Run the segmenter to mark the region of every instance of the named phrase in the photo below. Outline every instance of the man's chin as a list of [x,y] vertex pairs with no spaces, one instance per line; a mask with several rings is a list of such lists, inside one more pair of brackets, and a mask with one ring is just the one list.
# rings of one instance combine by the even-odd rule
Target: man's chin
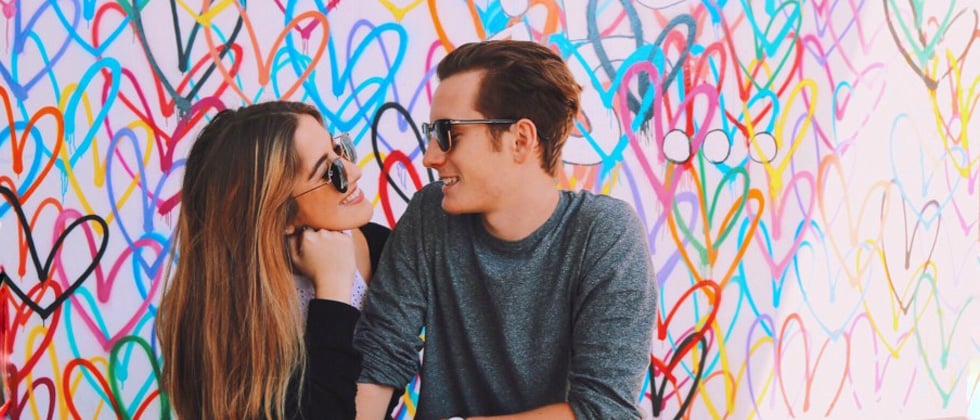
[[443,197],[442,207],[445,213],[452,215],[457,215],[469,213],[472,213],[472,211],[468,211],[467,209],[444,198]]

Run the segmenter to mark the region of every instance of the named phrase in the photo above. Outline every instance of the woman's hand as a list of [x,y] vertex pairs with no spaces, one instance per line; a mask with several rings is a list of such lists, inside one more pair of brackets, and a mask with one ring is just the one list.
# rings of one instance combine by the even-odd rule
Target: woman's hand
[[326,230],[318,230],[304,226],[298,229],[294,234],[289,236],[290,245],[293,262],[300,272],[310,278],[314,284],[316,298],[350,303],[356,267],[354,248],[354,243],[351,237],[345,233]]

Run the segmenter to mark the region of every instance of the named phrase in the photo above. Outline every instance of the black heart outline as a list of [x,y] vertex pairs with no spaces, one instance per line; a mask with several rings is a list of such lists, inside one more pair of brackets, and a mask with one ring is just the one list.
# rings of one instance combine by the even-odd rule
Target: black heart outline
[[69,298],[78,287],[86,280],[99,264],[106,250],[109,239],[109,232],[107,223],[99,215],[85,215],[72,222],[58,237],[52,246],[51,251],[43,265],[41,263],[30,228],[30,224],[19,202],[15,193],[6,187],[0,185],[0,195],[3,195],[16,213],[19,224],[26,237],[29,252],[35,269],[38,275],[38,284],[48,281],[51,265],[62,244],[73,229],[89,221],[93,221],[100,225],[104,233],[99,249],[86,269],[69,287],[61,292],[51,304],[42,307],[24,292],[20,288],[6,272],[5,269],[0,269],[0,287],[6,284],[32,311],[36,313],[45,321],[63,302]]
[[[187,113],[191,108],[191,100],[205,84],[216,68],[216,63],[212,63],[194,85],[186,97],[179,94],[163,72],[156,60],[147,40],[142,20],[142,9],[135,3],[140,0],[135,0],[127,12],[133,23],[140,42],[150,63],[151,69],[163,84],[167,91],[174,100],[177,107],[181,114]],[[171,14],[178,56],[178,68],[182,74],[189,70],[191,48],[201,26],[199,22],[195,22],[185,45],[182,39],[181,26],[178,20],[176,0],[170,0]],[[238,36],[243,25],[243,19],[239,13],[235,27],[226,42],[222,44],[222,48],[219,54],[219,59],[223,59],[227,55]],[[243,9],[247,8],[246,0],[240,0]],[[215,0],[209,0],[209,7]]]
[[[674,349],[683,349],[692,344],[695,340],[701,344],[702,351],[699,364],[695,373],[695,377],[688,394],[684,399],[679,411],[674,418],[681,419],[687,411],[697,391],[703,375],[709,347],[706,336],[696,331],[686,335]],[[658,389],[654,389],[655,383],[655,365],[651,363],[648,369],[650,377],[651,397],[651,413],[654,418],[659,418],[663,409],[663,405],[666,389],[667,377],[668,373],[665,372]],[[684,356],[688,352],[675,352],[672,357],[668,365],[673,365],[680,357]]]
[[[424,152],[426,146],[423,140],[422,135],[410,114],[403,106],[396,102],[387,102],[381,106],[375,114],[371,127],[371,136],[372,148],[378,168],[383,172],[388,181],[388,185],[407,203],[411,200],[398,186],[398,184],[392,177],[390,173],[384,173],[384,163],[382,159],[378,142],[378,125],[383,114],[388,110],[393,110],[403,118],[405,118],[408,124],[412,129],[420,149]],[[426,168],[426,170],[430,183],[435,181],[434,175],[431,168]]]

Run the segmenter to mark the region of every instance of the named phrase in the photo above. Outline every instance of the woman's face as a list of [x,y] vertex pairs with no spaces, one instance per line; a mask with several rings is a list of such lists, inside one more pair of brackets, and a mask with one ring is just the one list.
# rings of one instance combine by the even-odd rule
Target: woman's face
[[[369,222],[373,212],[371,204],[358,185],[362,172],[356,164],[345,159],[340,159],[341,165],[347,176],[347,192],[339,192],[334,183],[327,181],[333,162],[340,157],[336,151],[334,139],[314,118],[308,115],[300,115],[297,129],[294,138],[294,146],[299,157],[300,167],[299,173],[294,181],[293,196],[297,202],[298,212],[291,225],[295,227],[306,225],[313,228],[337,231],[357,228]],[[331,176],[337,176],[338,167]]]

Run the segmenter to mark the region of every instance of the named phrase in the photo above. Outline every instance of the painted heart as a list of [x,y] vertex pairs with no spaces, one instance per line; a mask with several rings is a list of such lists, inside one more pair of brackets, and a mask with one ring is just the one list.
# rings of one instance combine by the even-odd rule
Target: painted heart
[[[165,116],[172,115],[175,107],[183,114],[191,110],[193,98],[216,96],[227,87],[227,83],[220,81],[210,84],[209,79],[214,76],[215,67],[230,54],[234,57],[233,63],[240,63],[243,57],[242,52],[235,44],[243,25],[240,15],[234,22],[212,21],[207,25],[202,25],[200,21],[210,19],[224,8],[228,7],[229,2],[223,2],[205,18],[201,16],[204,12],[187,14],[186,10],[178,8],[176,2],[170,2],[169,12],[153,10],[161,15],[172,17],[171,27],[175,36],[177,55],[177,69],[184,77],[177,87],[168,77],[173,69],[164,69],[157,58],[156,49],[170,50],[171,46],[151,45],[147,36],[143,16],[144,10],[151,2],[147,0],[140,4],[133,4],[126,0],[117,0],[129,17],[152,71],[156,75],[155,82],[158,90],[165,90],[172,100],[161,107]],[[223,42],[217,46],[210,46],[215,51],[206,51],[196,63],[191,67],[191,58],[198,41],[197,36],[202,27],[211,32],[214,25],[222,25]],[[184,40],[183,33],[187,21],[193,21],[188,37]],[[203,8],[206,12],[209,6],[206,2]],[[190,89],[185,93],[181,93],[185,88]],[[227,30],[227,26],[233,26],[231,30]],[[237,65],[233,69],[237,73]],[[154,42],[159,37],[153,37]]]
[[[670,206],[683,173],[690,165],[676,165],[672,162],[667,164],[665,171],[666,179],[662,180],[655,172],[647,156],[653,157],[659,162],[665,162],[666,158],[661,149],[648,150],[639,140],[636,131],[641,129],[642,120],[636,119],[628,111],[626,87],[630,85],[633,77],[641,73],[649,74],[655,83],[648,93],[654,97],[652,101],[654,120],[653,134],[659,146],[670,129],[678,125],[678,117],[687,115],[687,112],[679,112],[675,115],[669,115],[666,110],[664,96],[659,94],[662,88],[655,68],[649,63],[639,62],[630,67],[623,78],[622,87],[623,91],[615,105],[622,120],[621,125],[625,128],[626,136],[634,156],[661,204],[665,207]],[[701,95],[707,96],[710,102],[710,89],[706,85],[688,95],[678,109],[686,109],[694,104]],[[690,140],[690,150],[698,150],[708,130],[699,130],[694,136],[687,136]],[[704,122],[712,120],[715,108],[709,105],[702,121],[696,127],[705,127]],[[646,111],[642,109],[635,115],[640,116],[646,115]]]
[[[750,200],[755,202],[758,207],[763,207],[763,199],[760,190],[750,188],[747,174],[744,169],[733,169],[724,174],[714,186],[706,185],[707,179],[702,179],[697,170],[693,168],[686,173],[694,178],[698,197],[698,208],[696,212],[700,219],[696,225],[687,225],[682,218],[668,217],[668,223],[677,246],[691,273],[703,273],[705,268],[711,272],[725,273],[716,278],[723,289],[747,250],[750,241],[742,241],[732,246],[725,246],[725,242],[738,226],[743,228],[747,225],[750,232],[754,232],[760,221],[761,213],[752,218],[743,218],[742,214]],[[690,243],[697,253],[697,258],[691,258],[684,243]],[[676,212],[677,206],[683,203],[675,203],[671,216]],[[719,208],[719,201],[722,197],[725,203]],[[698,278],[708,274],[695,274]],[[720,254],[726,257],[719,262]],[[707,191],[710,187],[714,191]],[[718,222],[718,226],[711,225]]]
[[817,199],[820,225],[825,229],[825,237],[835,258],[836,264],[846,275],[850,285],[855,286],[864,278],[874,256],[874,249],[880,244],[883,226],[880,219],[880,207],[875,205],[881,195],[886,192],[890,184],[883,181],[874,182],[861,198],[859,208],[851,199],[851,193],[861,191],[859,180],[856,176],[858,160],[851,154],[846,157],[851,164],[850,172],[845,174],[839,156],[830,154],[824,157],[820,164],[817,180]]
[[[663,360],[651,355],[651,363],[648,374],[651,379],[650,399],[651,403],[651,412],[654,417],[660,417],[663,412],[668,411],[676,413],[678,417],[687,414],[693,400],[705,373],[704,366],[711,345],[703,333],[691,332],[683,337],[678,343],[676,352],[671,351]],[[696,357],[699,362],[692,375],[681,380],[672,372],[685,355],[698,348],[700,352]],[[677,399],[679,403],[675,410],[673,406],[668,406],[667,402]],[[671,386],[671,392],[667,393],[668,382]],[[656,379],[660,377],[660,383],[656,385]],[[687,388],[685,393],[682,387]]]
[[[611,166],[622,161],[622,154],[629,142],[622,141],[625,137],[620,123],[620,116],[607,105],[597,89],[585,89],[580,96],[581,110],[563,151],[562,159],[565,163],[594,166],[607,165]],[[566,57],[566,62],[577,80],[589,80],[607,90],[612,83],[612,80],[600,80],[601,75],[592,72],[590,64],[577,48],[568,43],[561,42],[559,48],[559,53]],[[611,172],[603,166],[600,172],[605,173]]]
[[[825,94],[832,91],[837,83],[831,68],[835,68],[832,63],[832,55],[827,51],[819,39],[812,35],[806,35],[801,38],[801,42],[807,52],[803,56],[799,71],[809,75],[816,88],[810,90],[802,89],[801,94],[804,107],[823,111],[816,113],[812,121],[813,132],[818,156],[830,153],[842,154],[847,150],[833,138],[831,129],[833,124],[830,119],[834,117],[832,110],[834,95]],[[826,147],[827,151],[822,150]]]
[[976,133],[980,126],[980,118],[974,117],[980,97],[980,76],[971,79],[963,74],[965,63],[953,61],[951,65],[953,72],[939,88],[929,92],[929,96],[935,121],[939,128],[941,143],[947,152],[953,154],[953,158],[944,162],[946,166],[952,166],[960,177],[965,179],[970,177],[980,165],[980,158],[975,151],[971,149],[969,139],[971,133]]
[[[880,214],[873,222],[894,233],[891,239],[883,237],[882,241],[873,250],[875,257],[865,276],[876,281],[856,283],[860,291],[865,297],[862,303],[864,314],[874,333],[878,343],[884,347],[892,358],[899,358],[904,348],[910,341],[913,325],[911,317],[902,313],[901,306],[895,294],[893,283],[889,282],[882,244],[889,240],[900,242],[891,246],[899,248],[889,252],[898,252],[900,257],[904,257],[904,233],[905,227],[901,225],[901,215],[898,208],[889,211],[887,206],[879,209]],[[881,194],[882,203],[898,201],[896,188],[892,186]],[[905,288],[907,283],[918,282],[911,277],[899,278],[898,287]],[[918,237],[916,243],[926,243],[926,238]],[[921,270],[914,276],[919,277],[927,271]]]
[[907,314],[919,284],[923,278],[936,270],[933,259],[933,253],[936,248],[941,230],[942,215],[937,201],[929,200],[916,210],[908,211],[909,203],[894,194],[884,194],[881,203],[883,230],[880,255],[891,294],[898,306],[892,313],[893,318]]
[[[740,383],[744,378],[745,370],[737,367],[744,364],[743,354],[739,351],[746,334],[744,329],[745,319],[754,317],[743,304],[748,303],[746,284],[741,278],[733,278],[722,291],[718,309],[708,342],[712,351],[702,371],[707,375],[697,393],[693,409],[705,410],[703,413],[691,412],[692,418],[699,418],[705,415],[712,417],[720,417],[737,415],[737,406],[742,404],[734,404],[728,399],[745,389]],[[690,376],[696,367],[692,364],[682,364]]]
[[[33,311],[22,301],[16,300],[9,290],[0,288],[0,303],[4,304],[0,310],[2,325],[0,333],[0,339],[3,345],[0,349],[7,359],[3,368],[5,385],[12,395],[17,395],[18,386],[26,381],[32,381],[29,376],[41,358],[49,349],[60,323],[60,308],[55,310],[55,315],[49,325],[41,325],[28,329],[27,325],[33,318]],[[40,300],[50,293],[56,295],[61,292],[57,284],[52,282],[36,284],[27,294],[34,299]],[[12,409],[8,404],[8,410]]]
[[907,115],[899,115],[891,124],[888,153],[892,181],[898,189],[897,193],[907,202],[916,206],[933,199],[938,202],[941,209],[947,207],[953,196],[952,191],[958,190],[962,178],[956,178],[948,193],[940,195],[947,188],[942,188],[943,166],[948,165],[951,159],[946,157],[949,153],[941,143],[934,140],[934,136],[920,131],[917,122]]
[[[752,57],[746,57],[744,51],[740,56],[733,40],[744,38],[733,33],[733,29],[726,16],[721,19],[722,27],[738,77],[739,99],[746,101],[751,97],[753,89],[761,91],[773,91],[780,97],[795,78],[795,74],[801,60],[803,50],[798,38],[802,22],[800,6],[797,2],[785,2],[774,8],[772,2],[767,2],[764,15],[759,13],[745,0],[741,0],[748,23],[751,27],[755,43]],[[759,74],[762,69],[766,69],[766,74]]]
[[[658,311],[655,348],[663,344],[666,349],[666,355],[661,357],[651,353],[650,381],[655,381],[660,377],[660,384],[655,387],[651,384],[651,397],[653,412],[655,416],[664,408],[665,402],[673,396],[681,400],[678,412],[685,412],[689,406],[703,374],[704,363],[708,359],[707,354],[716,339],[711,328],[715,321],[715,315],[718,310],[721,291],[715,282],[707,280],[694,284],[680,297],[675,299],[667,295],[666,291],[677,288],[665,288],[665,293],[661,297],[661,302],[677,302],[671,307],[665,319]],[[688,378],[681,378],[680,372],[674,372],[688,354],[695,351],[700,346],[699,366],[688,368],[684,365],[684,370],[690,372]],[[680,398],[681,388],[690,384],[686,397]],[[702,314],[697,310],[706,304],[711,308],[709,312]],[[683,319],[675,321],[681,324],[676,326],[674,317],[680,313]],[[667,393],[667,383],[673,388],[673,392]],[[681,307],[694,309],[678,312]],[[682,325],[692,325],[686,328]],[[710,334],[710,338],[705,337]]]
[[[361,124],[371,121],[384,105],[390,102],[390,95],[394,93],[397,103],[401,94],[395,76],[406,63],[409,33],[402,26],[389,23],[373,28],[361,38],[357,35],[359,28],[353,28],[345,47],[338,55],[337,44],[343,40],[338,30],[332,30],[330,38],[324,41],[329,53],[322,71],[310,73],[310,77],[296,77],[304,84],[303,94],[318,107],[323,114],[326,125],[338,131],[356,132],[359,128],[363,134],[366,130]],[[314,67],[306,65],[299,55],[291,55],[290,69],[295,76]],[[419,90],[413,90],[411,95],[416,95],[423,87],[431,101],[431,76],[427,76],[420,81]],[[432,69],[435,65],[430,54],[426,59],[426,67]],[[409,106],[410,112],[418,103],[413,99]],[[287,44],[292,43],[291,38],[286,38]],[[355,45],[355,39],[361,39]]]
[[[870,276],[863,276],[859,281],[863,282],[863,287],[850,281],[851,279],[838,268],[836,260],[831,255],[826,237],[829,233],[815,227],[811,239],[803,242],[793,259],[789,275],[795,279],[805,305],[825,336],[836,341],[853,322],[854,317],[861,312],[871,278]],[[870,264],[872,252],[870,249],[864,253],[868,255],[866,263]]]
[[[298,2],[291,1],[284,5],[281,0],[274,0],[275,4],[283,13],[286,21],[291,21],[295,18]],[[304,42],[308,42],[312,35],[313,31],[320,27],[320,21],[315,20],[304,25],[298,25],[294,28],[301,36]],[[324,15],[328,14],[338,6],[339,0],[334,0],[330,1],[329,5],[324,6],[320,0],[316,0],[318,10],[325,10]],[[417,3],[421,1],[417,0]]]
[[[812,15],[817,28],[815,35],[825,42],[828,56],[839,57],[843,64],[854,73],[857,73],[853,58],[850,54],[865,55],[870,54],[874,39],[879,32],[876,28],[871,34],[866,27],[867,19],[859,19],[869,11],[868,0],[833,0],[833,4],[828,0],[820,2],[811,2],[814,11]],[[861,49],[853,49],[856,44]],[[832,68],[840,68],[836,66]]]
[[[395,210],[403,211],[414,193],[424,185],[418,173],[418,165],[417,161],[421,159],[424,146],[421,133],[408,111],[398,103],[386,103],[375,116],[371,128],[371,141],[374,159],[379,171],[378,180],[378,191],[383,211],[390,226],[394,226],[397,220]],[[394,133],[390,137],[381,132],[381,120],[389,113],[394,113],[400,121],[406,121],[405,131],[411,130],[414,135],[406,136],[402,133]],[[425,168],[428,176],[427,183],[435,181],[435,177],[431,169]],[[390,194],[392,190],[399,196],[400,202],[393,201]],[[406,138],[414,140],[407,144],[392,142]],[[385,123],[384,127],[393,126]]]
[[[923,81],[928,89],[935,90],[938,85],[938,81],[950,74],[952,68],[935,66],[930,68],[929,64],[936,64],[933,60],[949,51],[961,60],[967,56],[971,48],[974,37],[947,36],[954,33],[976,33],[978,28],[976,19],[971,26],[966,10],[953,14],[956,3],[951,3],[946,8],[930,7],[928,17],[924,0],[909,0],[910,9],[900,9],[895,1],[884,1],[885,19],[892,39],[908,65]],[[961,38],[970,40],[964,45],[954,45]]]
[[[74,89],[65,92],[68,96],[65,106],[64,123],[64,130],[69,153],[63,153],[57,167],[62,173],[65,190],[71,187],[80,203],[83,211],[89,214],[108,214],[108,208],[99,206],[102,201],[89,199],[93,191],[82,186],[102,187],[105,176],[104,167],[108,155],[101,140],[100,127],[106,123],[108,115],[114,107],[119,88],[118,80],[121,69],[117,61],[110,59],[102,59],[93,64],[84,74]],[[84,173],[76,173],[75,168],[83,158],[92,161],[92,167],[86,166]],[[103,75],[109,75],[108,80],[104,81]],[[91,172],[90,183],[87,176]]]
[[[752,253],[745,261],[763,261],[772,281],[772,307],[779,307],[790,263],[798,251],[804,239],[809,235],[815,200],[815,182],[811,174],[804,172],[794,175],[778,200],[769,203],[768,213],[770,217],[765,221],[760,221],[753,241],[757,244],[758,253]],[[749,215],[754,218],[762,215],[763,209],[749,206]],[[757,272],[750,268],[748,272]]]
[[833,108],[832,131],[835,144],[842,150],[846,148],[868,131],[867,124],[877,109],[883,96],[888,79],[887,69],[884,64],[876,63],[864,69],[852,80],[840,81],[834,88],[832,98]]
[[[456,45],[450,37],[466,40],[488,40],[488,33],[496,33],[505,28],[507,20],[499,21],[492,18],[498,16],[506,18],[499,4],[491,2],[485,10],[480,9],[475,2],[460,3],[456,2],[444,2],[437,4],[436,0],[428,0],[427,3],[433,26],[442,47],[447,52],[455,49]],[[398,7],[390,0],[381,0],[380,3],[390,10],[396,19],[418,5],[419,0],[404,7]],[[446,30],[446,22],[453,22],[451,31]],[[447,20],[442,16],[453,17]]]
[[[745,362],[743,368],[745,373],[745,382],[749,397],[752,402],[752,414],[765,418],[773,413],[773,405],[777,386],[773,385],[777,380],[774,365],[778,357],[775,337],[778,332],[776,325],[771,316],[767,314],[760,314],[750,324],[746,342],[744,358]],[[785,415],[783,411],[779,411],[780,414]]]
[[[768,179],[768,198],[773,202],[769,209],[773,211],[781,206],[775,201],[779,198],[778,194],[786,187],[785,177],[793,179],[804,175],[813,184],[812,172],[816,172],[816,166],[809,168],[804,166],[804,162],[813,161],[807,156],[798,156],[800,148],[809,134],[813,123],[815,110],[804,105],[803,94],[808,90],[813,91],[816,87],[812,81],[803,81],[795,85],[787,100],[781,105],[783,109],[773,128],[771,135],[758,134],[752,138],[753,142],[750,146],[750,150],[759,157],[762,165],[750,165],[750,179]],[[770,147],[771,151],[762,150]]]
[[[945,173],[945,185],[947,193],[951,198],[951,202],[956,218],[957,225],[963,235],[971,235],[978,222],[980,213],[980,204],[973,197],[978,194],[978,181],[980,181],[980,171],[976,171],[963,180],[956,171],[956,167],[964,167],[969,166],[961,160],[961,164],[951,165],[944,165]],[[964,154],[954,152],[950,156],[954,159],[965,159]],[[963,190],[965,183],[965,192]]]
[[44,259],[43,264],[32,233],[32,225],[28,220],[15,193],[4,187],[0,186],[0,195],[3,195],[8,204],[12,205],[16,214],[37,279],[38,284],[50,280],[52,263],[55,257],[60,251],[62,245],[74,230],[85,223],[92,222],[100,227],[106,233],[102,238],[98,251],[81,273],[71,283],[69,287],[60,292],[52,302],[44,306],[24,292],[18,282],[9,277],[6,271],[0,270],[0,284],[5,284],[25,304],[43,319],[47,319],[89,276],[99,263],[109,242],[108,226],[101,217],[94,215],[86,215],[72,221],[70,225],[60,232],[56,232],[50,252]]
[[[28,418],[32,414],[38,414],[37,407],[38,402],[46,402],[47,411],[40,411],[47,414],[44,418],[49,420],[53,419],[56,413],[55,406],[59,398],[58,398],[54,382],[50,377],[42,377],[33,380],[23,395],[18,398],[18,389],[14,387],[11,391],[8,410],[6,413],[12,418]],[[33,412],[24,410],[28,407],[30,401]]]
[[[107,353],[120,339],[131,334],[140,322],[155,313],[155,307],[150,306],[158,297],[164,271],[162,264],[167,254],[165,246],[150,236],[138,240],[131,246],[125,248],[116,259],[107,276],[100,267],[94,271],[96,301],[87,288],[79,288],[71,297],[72,314],[77,313],[83,324]],[[124,295],[125,301],[111,301],[113,290],[118,297],[121,291],[135,289],[140,300],[134,302],[132,294]],[[122,273],[131,274],[135,288],[126,288],[116,285],[116,281],[127,277]],[[86,231],[89,249],[92,254],[96,253],[94,238],[90,231]],[[112,325],[107,325],[103,316],[105,307],[112,307]],[[72,320],[69,316],[66,320],[66,326],[76,338],[81,336],[74,328]],[[147,253],[157,256],[155,264],[147,264],[142,257]],[[55,264],[56,271],[64,272],[64,264],[59,258]],[[128,263],[131,272],[120,271]],[[69,287],[63,274],[62,287]]]
[[866,313],[862,312],[854,320],[847,334],[850,338],[852,348],[862,350],[851,353],[851,368],[848,374],[848,383],[852,390],[855,410],[866,410],[877,405],[886,396],[905,396],[904,402],[894,408],[901,408],[908,404],[912,386],[916,381],[917,363],[909,363],[903,359],[909,355],[894,354],[887,348],[900,348],[902,344],[912,336],[911,329],[896,337],[887,347],[879,344],[880,334]]
[[[28,201],[54,166],[63,146],[64,132],[64,124],[61,112],[56,107],[46,106],[34,112],[26,123],[15,119],[13,109],[13,105],[8,92],[4,87],[0,85],[0,97],[3,101],[9,142],[11,150],[12,168],[16,176],[0,175],[0,186],[14,192],[21,202]],[[57,135],[43,139],[34,138],[33,149],[28,148],[29,136],[35,128],[49,133],[53,131]],[[11,204],[3,203],[0,207],[0,217],[4,216],[11,208]],[[33,155],[33,160],[25,168],[24,159]],[[23,131],[18,135],[18,127],[22,127]],[[0,139],[0,146],[7,142]],[[46,160],[42,160],[44,155],[48,156]],[[48,125],[42,125],[43,120]]]
[[[81,47],[95,58],[101,58],[105,56],[108,49],[116,45],[115,40],[128,29],[130,22],[124,9],[117,3],[104,3],[90,15],[86,12],[94,8],[94,4],[90,4],[90,0],[84,0],[86,4],[82,5],[76,0],[70,14],[65,12],[60,3],[51,3],[62,26],[68,33],[74,43]],[[90,33],[89,38],[83,35],[87,29]],[[86,21],[86,25],[80,24],[83,17]]]
[[811,414],[826,417],[832,412],[840,397],[850,368],[851,346],[849,337],[843,335],[836,338],[827,337],[811,360],[811,351],[817,350],[809,344],[812,338],[799,315],[794,313],[788,316],[784,322],[777,340],[776,365],[775,369],[781,395],[790,417],[794,417],[799,413],[809,413],[812,405],[814,412]]
[[[136,134],[148,132],[146,137],[153,139],[160,170],[167,173],[174,169],[175,162],[180,161],[189,150],[191,141],[207,121],[206,117],[226,108],[225,104],[217,97],[205,97],[190,105],[190,109],[179,118],[175,127],[170,128],[171,121],[158,119],[160,110],[152,108],[153,98],[157,99],[165,114],[173,110],[173,101],[168,106],[163,98],[167,95],[159,89],[145,89],[141,86],[155,85],[153,81],[142,80],[143,73],[121,67],[121,74],[113,75],[106,72],[101,73],[108,81],[119,77],[123,80],[113,83],[118,89],[117,99],[125,107],[120,107],[104,120],[105,134],[110,139],[116,138],[120,130],[127,128],[131,130],[130,137],[140,137]],[[168,211],[175,206],[176,196],[171,196],[163,200],[161,210]],[[131,165],[124,165],[129,173]],[[221,89],[214,94],[221,95]]]
[[[976,294],[967,298],[962,302],[951,305],[942,300],[937,277],[927,276],[916,286],[911,303],[914,322],[913,336],[921,357],[921,362],[925,369],[928,379],[941,398],[941,407],[948,407],[961,382],[966,378],[965,372],[969,361],[966,356],[976,356],[965,345],[965,340],[957,338],[957,330],[961,328],[976,329],[975,324],[970,328],[967,315],[970,311]],[[972,314],[976,314],[977,310],[972,310]]]
[[[71,42],[68,31],[59,34],[56,30],[58,17],[55,10],[66,2],[55,2],[25,3],[39,6],[34,10],[24,10],[25,2],[18,2],[19,7],[13,21],[13,52],[10,63],[0,62],[0,77],[18,100],[22,101],[28,98],[32,89],[47,76],[51,76],[55,67],[61,61]],[[30,64],[33,71],[34,63],[45,63],[32,74],[21,75],[21,59]],[[45,37],[35,36],[41,32],[42,27]],[[27,22],[25,26],[23,21],[25,17]]]
[[[141,337],[135,336],[127,336],[115,344],[111,352],[108,373],[111,390],[115,400],[122,409],[126,419],[140,419],[154,403],[158,406],[159,414],[153,418],[170,419],[170,404],[166,393],[160,387],[161,374],[160,363],[149,343]],[[130,371],[142,372],[146,370],[148,364],[150,368],[149,375],[141,382],[131,383]],[[133,346],[138,355],[146,359],[141,361],[134,361],[129,356],[133,351]],[[132,402],[126,403],[127,399]]]
[[768,90],[759,90],[751,97],[747,99],[741,107],[737,107],[740,112],[735,114],[725,109],[725,117],[734,125],[742,137],[748,139],[752,138],[758,133],[772,133],[776,122],[774,109],[778,108],[779,100],[775,92]]
[[[78,410],[77,403],[85,401],[90,402],[99,400],[99,404],[108,403],[110,411],[119,418],[124,418],[124,411],[111,391],[110,386],[103,373],[94,362],[84,358],[77,358],[71,360],[65,365],[61,382],[63,395],[70,395],[74,398],[65,398],[70,413],[76,418],[82,418]],[[80,371],[84,376],[93,378],[94,389],[88,392],[72,391],[71,385],[78,382],[72,378],[76,370]],[[85,394],[85,398],[80,397]],[[90,383],[86,381],[81,383]]]
[[[306,82],[317,66],[328,46],[331,32],[325,15],[316,11],[306,11],[296,16],[281,29],[274,39],[272,47],[265,54],[260,43],[260,38],[245,7],[236,1],[233,8],[220,7],[210,11],[209,6],[205,6],[199,15],[194,16],[194,20],[205,19],[211,20],[221,17],[230,17],[236,20],[236,29],[243,25],[252,47],[248,54],[256,60],[257,82],[258,93],[245,93],[230,68],[224,64],[222,54],[228,44],[219,42],[211,25],[202,25],[204,36],[213,65],[224,79],[225,83],[247,103],[256,102],[272,79],[275,60],[286,59],[292,64],[291,68],[299,74],[285,82],[278,80],[276,84],[288,86],[276,95],[279,99],[289,99]],[[315,47],[312,56],[307,56],[299,51],[288,37],[294,28],[300,27],[302,21],[310,25],[309,21],[317,22],[324,28],[314,43]]]
[[[596,0],[590,0],[586,17],[588,36],[596,56],[595,60],[587,60],[591,64],[586,67],[592,69],[591,63],[597,60],[608,79],[612,81],[608,88],[604,88],[593,81],[593,87],[599,92],[604,104],[609,108],[618,107],[622,119],[627,114],[637,115],[635,124],[623,126],[627,129],[637,130],[642,126],[648,124],[657,111],[649,106],[649,99],[665,94],[675,83],[679,73],[688,59],[693,42],[694,22],[687,16],[679,16],[667,23],[652,44],[644,41],[643,26],[638,18],[630,21],[634,51],[625,60],[614,62],[609,56],[595,17],[597,4]],[[626,14],[637,15],[628,2],[622,2]],[[635,94],[629,90],[634,78],[638,90]],[[624,96],[625,103],[621,105],[616,103],[619,96]],[[671,69],[662,75],[660,69]],[[570,48],[561,48],[566,51]]]

